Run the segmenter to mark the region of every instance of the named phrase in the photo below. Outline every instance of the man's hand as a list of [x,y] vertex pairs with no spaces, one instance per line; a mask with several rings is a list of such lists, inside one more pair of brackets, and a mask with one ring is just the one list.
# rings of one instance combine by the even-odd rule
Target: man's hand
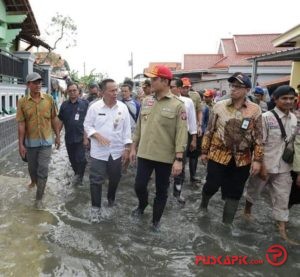
[[251,165],[250,175],[251,173],[251,175],[255,175],[259,174],[261,167],[261,163],[256,161],[253,161]]
[[136,160],[136,147],[133,145],[132,144],[129,156],[129,159],[131,164],[135,164]]
[[300,174],[298,174],[297,177],[296,181],[296,185],[300,188]]
[[58,149],[60,148],[60,143],[61,145],[60,139],[60,135],[57,135],[55,139],[55,148]]
[[208,155],[206,154],[201,154],[200,158],[203,164],[207,164],[208,160]]
[[197,136],[200,137],[202,136],[202,130],[201,126],[198,126],[197,129]]
[[189,152],[193,152],[196,148],[197,140],[196,142],[196,138],[193,134],[193,138],[190,144],[189,150],[191,151]]
[[22,158],[26,158],[25,157],[27,151],[24,145],[25,144],[21,144],[20,146],[19,144],[19,153]]
[[96,133],[92,136],[98,141],[98,143],[104,146],[109,146],[110,144],[110,140],[109,140],[98,133]]
[[90,142],[88,138],[84,136],[83,141],[83,146],[87,149],[91,148],[90,147]]
[[182,172],[183,163],[179,161],[177,161],[175,160],[172,167],[172,176],[176,177],[177,176]]
[[123,150],[122,157],[122,165],[125,170],[126,170],[129,164],[129,150],[130,149],[126,148]]

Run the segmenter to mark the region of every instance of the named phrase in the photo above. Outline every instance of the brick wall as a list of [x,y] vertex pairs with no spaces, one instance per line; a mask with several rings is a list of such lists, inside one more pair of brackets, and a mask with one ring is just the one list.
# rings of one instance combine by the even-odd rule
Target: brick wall
[[0,118],[0,158],[7,154],[8,153],[13,149],[16,147],[17,143],[18,136],[17,131],[17,123],[15,117],[15,115],[10,115],[12,116],[7,116]]

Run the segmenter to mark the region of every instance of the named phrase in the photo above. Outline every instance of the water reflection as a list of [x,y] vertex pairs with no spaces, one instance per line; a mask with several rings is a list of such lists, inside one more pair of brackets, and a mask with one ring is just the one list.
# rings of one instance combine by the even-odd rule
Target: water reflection
[[[0,275],[9,276],[281,276],[285,275],[298,276],[300,271],[300,247],[285,244],[278,235],[271,216],[271,210],[268,203],[261,201],[254,207],[253,212],[256,218],[252,223],[247,222],[240,216],[243,206],[242,202],[233,229],[221,224],[223,202],[218,194],[211,201],[208,214],[200,217],[198,209],[200,202],[201,191],[186,184],[184,188],[184,195],[188,203],[183,208],[170,196],[162,221],[161,233],[153,233],[149,231],[152,214],[152,204],[146,209],[144,217],[140,220],[131,218],[130,213],[137,203],[133,188],[133,173],[129,172],[121,181],[117,195],[117,206],[109,209],[105,199],[101,224],[90,224],[89,219],[90,200],[88,178],[85,178],[83,187],[75,188],[70,185],[72,173],[66,157],[66,150],[62,150],[54,153],[50,168],[50,175],[45,200],[47,209],[43,211],[35,211],[32,207],[35,192],[25,189],[28,181],[26,165],[20,161],[16,151],[0,163],[1,222],[0,227]],[[266,264],[260,265],[210,266],[201,264],[195,265],[195,255],[246,255],[254,259],[263,259]],[[266,262],[265,255],[269,246],[279,243],[285,245],[289,255],[286,264],[275,268]],[[291,211],[289,230],[289,236],[299,241],[300,214],[299,206],[294,206]],[[151,183],[149,199],[154,199],[154,189]],[[104,196],[108,186],[104,186]]]

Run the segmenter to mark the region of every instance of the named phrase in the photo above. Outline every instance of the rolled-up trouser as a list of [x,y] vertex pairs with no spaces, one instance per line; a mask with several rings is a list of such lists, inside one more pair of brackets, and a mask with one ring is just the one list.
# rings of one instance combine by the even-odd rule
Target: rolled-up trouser
[[109,181],[108,188],[107,199],[113,201],[115,200],[115,196],[118,185],[121,177],[121,173],[122,167],[121,157],[115,160],[113,160],[112,156],[109,156],[109,161],[99,160],[91,157],[90,178],[90,186],[91,198],[92,206],[97,207],[101,207],[102,186],[107,176]]
[[87,161],[86,160],[85,154],[85,150],[84,146],[82,142],[78,143],[74,143],[70,144],[66,143],[66,146],[70,162],[75,174],[75,175],[79,175],[82,178],[84,174]]
[[37,184],[37,193],[36,198],[37,200],[41,200],[43,196],[48,176],[48,170],[51,157],[51,146],[43,146],[41,147],[37,147],[27,148],[27,150],[28,170],[32,181],[35,181]]
[[256,176],[251,176],[248,181],[245,190],[244,195],[247,200],[248,201],[253,204],[256,202],[261,192],[266,185],[268,185],[270,193],[273,209],[273,216],[275,220],[287,222],[289,215],[289,211],[288,206],[290,193],[292,184],[292,179],[289,171],[285,173],[271,174],[268,175],[267,180],[263,180]]
[[153,223],[158,223],[162,216],[167,200],[168,196],[169,180],[171,173],[172,168],[172,164],[165,163],[141,158],[138,158],[137,174],[135,181],[135,191],[137,196],[139,200],[139,209],[144,210],[148,204],[148,193],[147,186],[151,175],[154,169],[155,171],[155,175],[156,195],[154,199],[153,210]]

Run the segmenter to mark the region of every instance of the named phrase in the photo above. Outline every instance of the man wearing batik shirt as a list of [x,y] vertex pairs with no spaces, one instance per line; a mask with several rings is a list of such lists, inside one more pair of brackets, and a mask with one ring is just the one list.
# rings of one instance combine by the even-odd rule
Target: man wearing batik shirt
[[51,95],[42,92],[42,78],[38,73],[34,72],[27,75],[26,80],[26,84],[29,91],[28,95],[19,100],[16,118],[18,125],[18,133],[19,151],[20,155],[23,159],[27,158],[28,162],[28,169],[31,179],[31,184],[37,184],[35,207],[42,210],[43,206],[42,200],[44,193],[48,176],[48,168],[50,163],[53,140],[53,130],[55,133],[55,144],[58,149],[60,145],[59,125],[58,122],[56,105]]
[[[208,160],[206,182],[203,188],[200,208],[206,211],[210,199],[218,190],[221,186],[222,197],[225,201],[223,213],[223,223],[232,223],[238,206],[239,201],[243,193],[245,183],[249,175],[249,171],[253,175],[259,173],[263,157],[262,138],[262,120],[260,107],[256,104],[246,99],[246,96],[251,87],[251,83],[249,77],[242,73],[237,72],[228,79],[231,90],[231,98],[223,101],[217,102],[214,107],[202,142],[202,152],[201,159],[206,162]],[[253,155],[251,152],[253,147]]]

